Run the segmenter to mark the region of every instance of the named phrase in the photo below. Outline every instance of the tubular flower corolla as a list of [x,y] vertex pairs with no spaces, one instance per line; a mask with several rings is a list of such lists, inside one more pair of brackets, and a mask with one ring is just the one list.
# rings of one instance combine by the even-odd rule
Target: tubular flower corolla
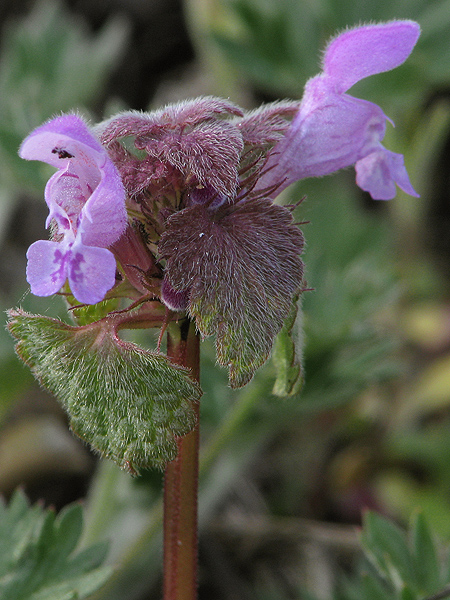
[[59,291],[67,280],[74,297],[81,303],[93,304],[102,300],[115,283],[116,263],[114,256],[107,248],[120,237],[126,226],[125,192],[119,175],[107,153],[82,119],[75,114],[67,114],[54,119],[35,129],[23,142],[18,153],[23,159],[44,161],[59,170],[48,180],[45,191],[45,199],[49,209],[46,227],[52,226],[52,240],[40,240],[31,245],[27,253],[27,278],[33,294],[40,296],[49,296]]
[[382,144],[388,119],[380,107],[373,103],[350,96],[345,92],[357,82],[371,75],[388,71],[402,64],[411,53],[420,34],[420,26],[412,21],[394,21],[384,24],[368,25],[345,31],[330,42],[325,51],[322,66],[322,72],[307,82],[301,104],[285,136],[273,149],[268,159],[266,172],[257,185],[261,189],[282,181],[273,193],[272,198],[290,184],[301,179],[325,175],[355,164],[357,185],[376,199],[385,200],[392,199],[396,193],[396,184],[409,195],[418,196],[410,182],[404,165],[403,156],[387,150]]

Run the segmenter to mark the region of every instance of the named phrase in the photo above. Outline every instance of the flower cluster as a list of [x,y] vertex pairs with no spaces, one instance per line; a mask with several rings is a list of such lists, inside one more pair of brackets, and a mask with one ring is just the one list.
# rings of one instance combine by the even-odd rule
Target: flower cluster
[[[389,151],[382,144],[388,119],[380,107],[345,93],[360,79],[398,67],[410,55],[421,30],[413,21],[395,21],[349,29],[331,41],[324,54],[323,71],[307,83],[302,101],[277,102],[247,113],[229,101],[208,97],[172,105],[153,113],[125,112],[89,129],[77,115],[64,115],[36,129],[24,142],[20,151],[22,158],[42,160],[60,169],[47,183],[46,198],[50,213],[46,224],[55,223],[51,241],[37,241],[28,251],[27,277],[34,294],[47,295],[57,292],[67,280],[77,301],[93,304],[114,293],[117,261],[131,298],[157,297],[173,312],[187,311],[204,337],[215,333],[218,361],[229,368],[231,385],[244,385],[270,353],[273,341],[288,315],[295,297],[303,290],[302,236],[288,209],[272,202],[286,186],[305,177],[322,176],[354,164],[357,184],[375,199],[390,199],[396,194],[396,184],[408,194],[417,195],[409,180],[401,155]],[[129,218],[126,225],[125,201]]]

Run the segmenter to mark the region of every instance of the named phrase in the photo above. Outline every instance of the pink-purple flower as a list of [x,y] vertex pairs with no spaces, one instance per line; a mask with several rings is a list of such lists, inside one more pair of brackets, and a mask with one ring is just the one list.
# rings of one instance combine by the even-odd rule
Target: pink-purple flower
[[244,386],[270,354],[274,340],[306,285],[303,276],[303,237],[290,209],[272,201],[287,186],[304,178],[320,176],[354,165],[357,184],[375,199],[393,199],[397,187],[416,197],[401,156],[383,147],[388,118],[377,104],[348,95],[348,90],[363,78],[396,68],[408,58],[421,32],[417,22],[395,21],[349,29],[332,40],[324,53],[321,73],[307,82],[303,100],[276,102],[248,112],[225,100],[208,96],[178,103],[150,113],[131,111],[115,115],[92,130],[76,115],[63,115],[34,130],[23,143],[19,152],[23,158],[44,161],[58,169],[46,185],[45,196],[49,209],[47,225],[51,227],[51,240],[35,242],[28,250],[27,278],[35,295],[47,296],[57,292],[68,282],[73,296],[81,303],[92,304],[101,301],[116,282],[116,257],[123,282],[119,294],[139,303],[150,302],[157,322],[162,317],[158,299],[172,312],[186,312],[203,336],[216,335],[217,362],[228,367],[231,387]]
[[417,196],[406,171],[402,155],[387,150],[382,144],[388,119],[380,107],[368,101],[347,95],[347,90],[360,80],[369,76],[390,70],[402,64],[411,53],[420,34],[420,26],[412,21],[394,21],[387,23],[368,25],[345,31],[330,42],[325,51],[322,66],[322,72],[307,82],[301,104],[285,136],[274,148],[268,158],[266,173],[256,185],[260,189],[279,183],[278,187],[272,192],[272,198],[290,184],[301,179],[325,175],[355,164],[357,184],[375,199],[385,200],[393,198],[396,193],[396,185],[410,195]]
[[52,240],[39,240],[31,245],[27,253],[27,279],[34,294],[40,296],[49,296],[59,291],[67,280],[74,297],[81,303],[93,304],[102,300],[115,283],[116,261],[108,247],[120,237],[126,227],[125,191],[118,172],[105,150],[81,118],[73,113],[56,118],[35,129],[23,142],[18,153],[23,159],[43,161],[58,169],[46,184],[45,197],[49,210],[46,226],[52,226]]
[[[45,161],[58,169],[46,185],[45,196],[50,212],[46,225],[51,227],[51,239],[36,242],[28,250],[27,278],[33,294],[45,296],[58,292],[67,280],[73,295],[80,302],[90,304],[101,301],[115,283],[116,261],[109,248],[121,238],[122,247],[129,238],[122,237],[127,221],[125,202],[126,197],[135,228],[139,229],[155,261],[159,258],[166,260],[157,267],[164,270],[164,278],[150,275],[146,266],[129,258],[122,269],[134,269],[137,278],[156,277],[156,281],[144,281],[139,288],[160,290],[161,300],[174,310],[186,309],[191,316],[196,315],[193,283],[180,275],[181,254],[185,258],[183,266],[206,264],[192,279],[218,287],[215,271],[202,254],[206,242],[203,230],[193,237],[193,217],[200,219],[202,227],[210,227],[216,244],[223,242],[222,252],[230,257],[231,247],[236,253],[239,247],[234,238],[245,238],[252,225],[249,219],[254,205],[272,214],[267,203],[293,182],[309,177],[322,176],[354,164],[357,184],[375,199],[389,199],[395,197],[397,185],[408,194],[417,196],[406,171],[402,155],[386,149],[382,144],[388,118],[377,104],[351,96],[346,92],[360,79],[398,67],[408,58],[420,34],[420,26],[412,21],[394,21],[387,23],[367,25],[345,31],[330,42],[324,53],[321,73],[308,81],[301,101],[277,102],[247,113],[226,100],[209,97],[179,103],[151,113],[126,112],[113,117],[96,128],[98,139],[81,118],[73,114],[60,116],[39,127],[26,138],[20,149],[21,158]],[[186,230],[187,238],[174,247],[168,241],[182,235],[172,229],[175,222]],[[122,138],[134,138],[135,152],[122,143]],[[242,232],[231,226],[233,219],[245,224]],[[254,240],[252,248],[255,254],[266,252]],[[297,287],[301,286],[301,270],[297,260]],[[298,238],[295,252],[300,253],[301,242]],[[276,261],[267,270],[280,268]]]

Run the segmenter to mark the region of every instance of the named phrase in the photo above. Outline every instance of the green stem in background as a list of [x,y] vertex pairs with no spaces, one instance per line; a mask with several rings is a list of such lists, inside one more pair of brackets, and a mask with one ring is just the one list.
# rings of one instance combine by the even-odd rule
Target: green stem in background
[[[193,431],[178,440],[178,457],[167,465],[165,473],[164,490],[164,600],[195,600],[197,596],[197,577],[198,543],[197,537],[198,517],[197,497],[198,493],[199,429],[199,406],[197,405],[197,424]],[[167,354],[173,362],[189,369],[194,380],[199,381],[200,364],[199,338],[195,331],[195,325],[186,319],[178,323],[171,324],[167,331]]]

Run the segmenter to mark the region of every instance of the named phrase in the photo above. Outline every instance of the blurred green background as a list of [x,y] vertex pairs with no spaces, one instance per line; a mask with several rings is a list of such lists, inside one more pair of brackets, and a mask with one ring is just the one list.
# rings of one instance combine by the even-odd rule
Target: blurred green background
[[[406,65],[358,84],[350,93],[378,103],[397,126],[388,128],[386,146],[404,155],[413,185],[421,196],[418,200],[400,192],[390,203],[374,202],[355,186],[353,169],[318,180],[305,180],[283,195],[284,203],[307,197],[296,212],[307,241],[304,257],[308,287],[294,332],[303,355],[305,386],[298,396],[281,398],[272,395],[276,368],[269,362],[246,389],[234,392],[227,387],[226,374],[215,365],[212,342],[203,344],[202,383],[202,441],[200,497],[200,598],[223,600],[351,599],[365,597],[354,580],[360,555],[357,531],[365,508],[375,509],[403,525],[420,508],[444,545],[450,543],[450,148],[450,0],[195,0],[75,1],[0,3],[0,306],[3,312],[11,305],[48,315],[65,315],[60,298],[37,299],[29,294],[25,279],[25,252],[32,241],[46,237],[43,190],[50,171],[44,165],[19,160],[16,149],[30,130],[51,116],[74,108],[95,121],[126,108],[145,109],[203,94],[223,95],[247,108],[279,98],[300,98],[305,81],[318,72],[323,45],[338,30],[364,22],[404,18],[418,20],[424,32]],[[159,598],[161,474],[150,472],[134,481],[110,463],[100,462],[68,431],[65,417],[55,400],[42,391],[15,356],[11,337],[0,327],[0,492],[8,498],[18,485],[33,499],[59,508],[78,498],[86,498],[84,544],[111,538],[110,561],[121,566],[97,600]],[[147,344],[146,334],[141,332],[138,341]]]

